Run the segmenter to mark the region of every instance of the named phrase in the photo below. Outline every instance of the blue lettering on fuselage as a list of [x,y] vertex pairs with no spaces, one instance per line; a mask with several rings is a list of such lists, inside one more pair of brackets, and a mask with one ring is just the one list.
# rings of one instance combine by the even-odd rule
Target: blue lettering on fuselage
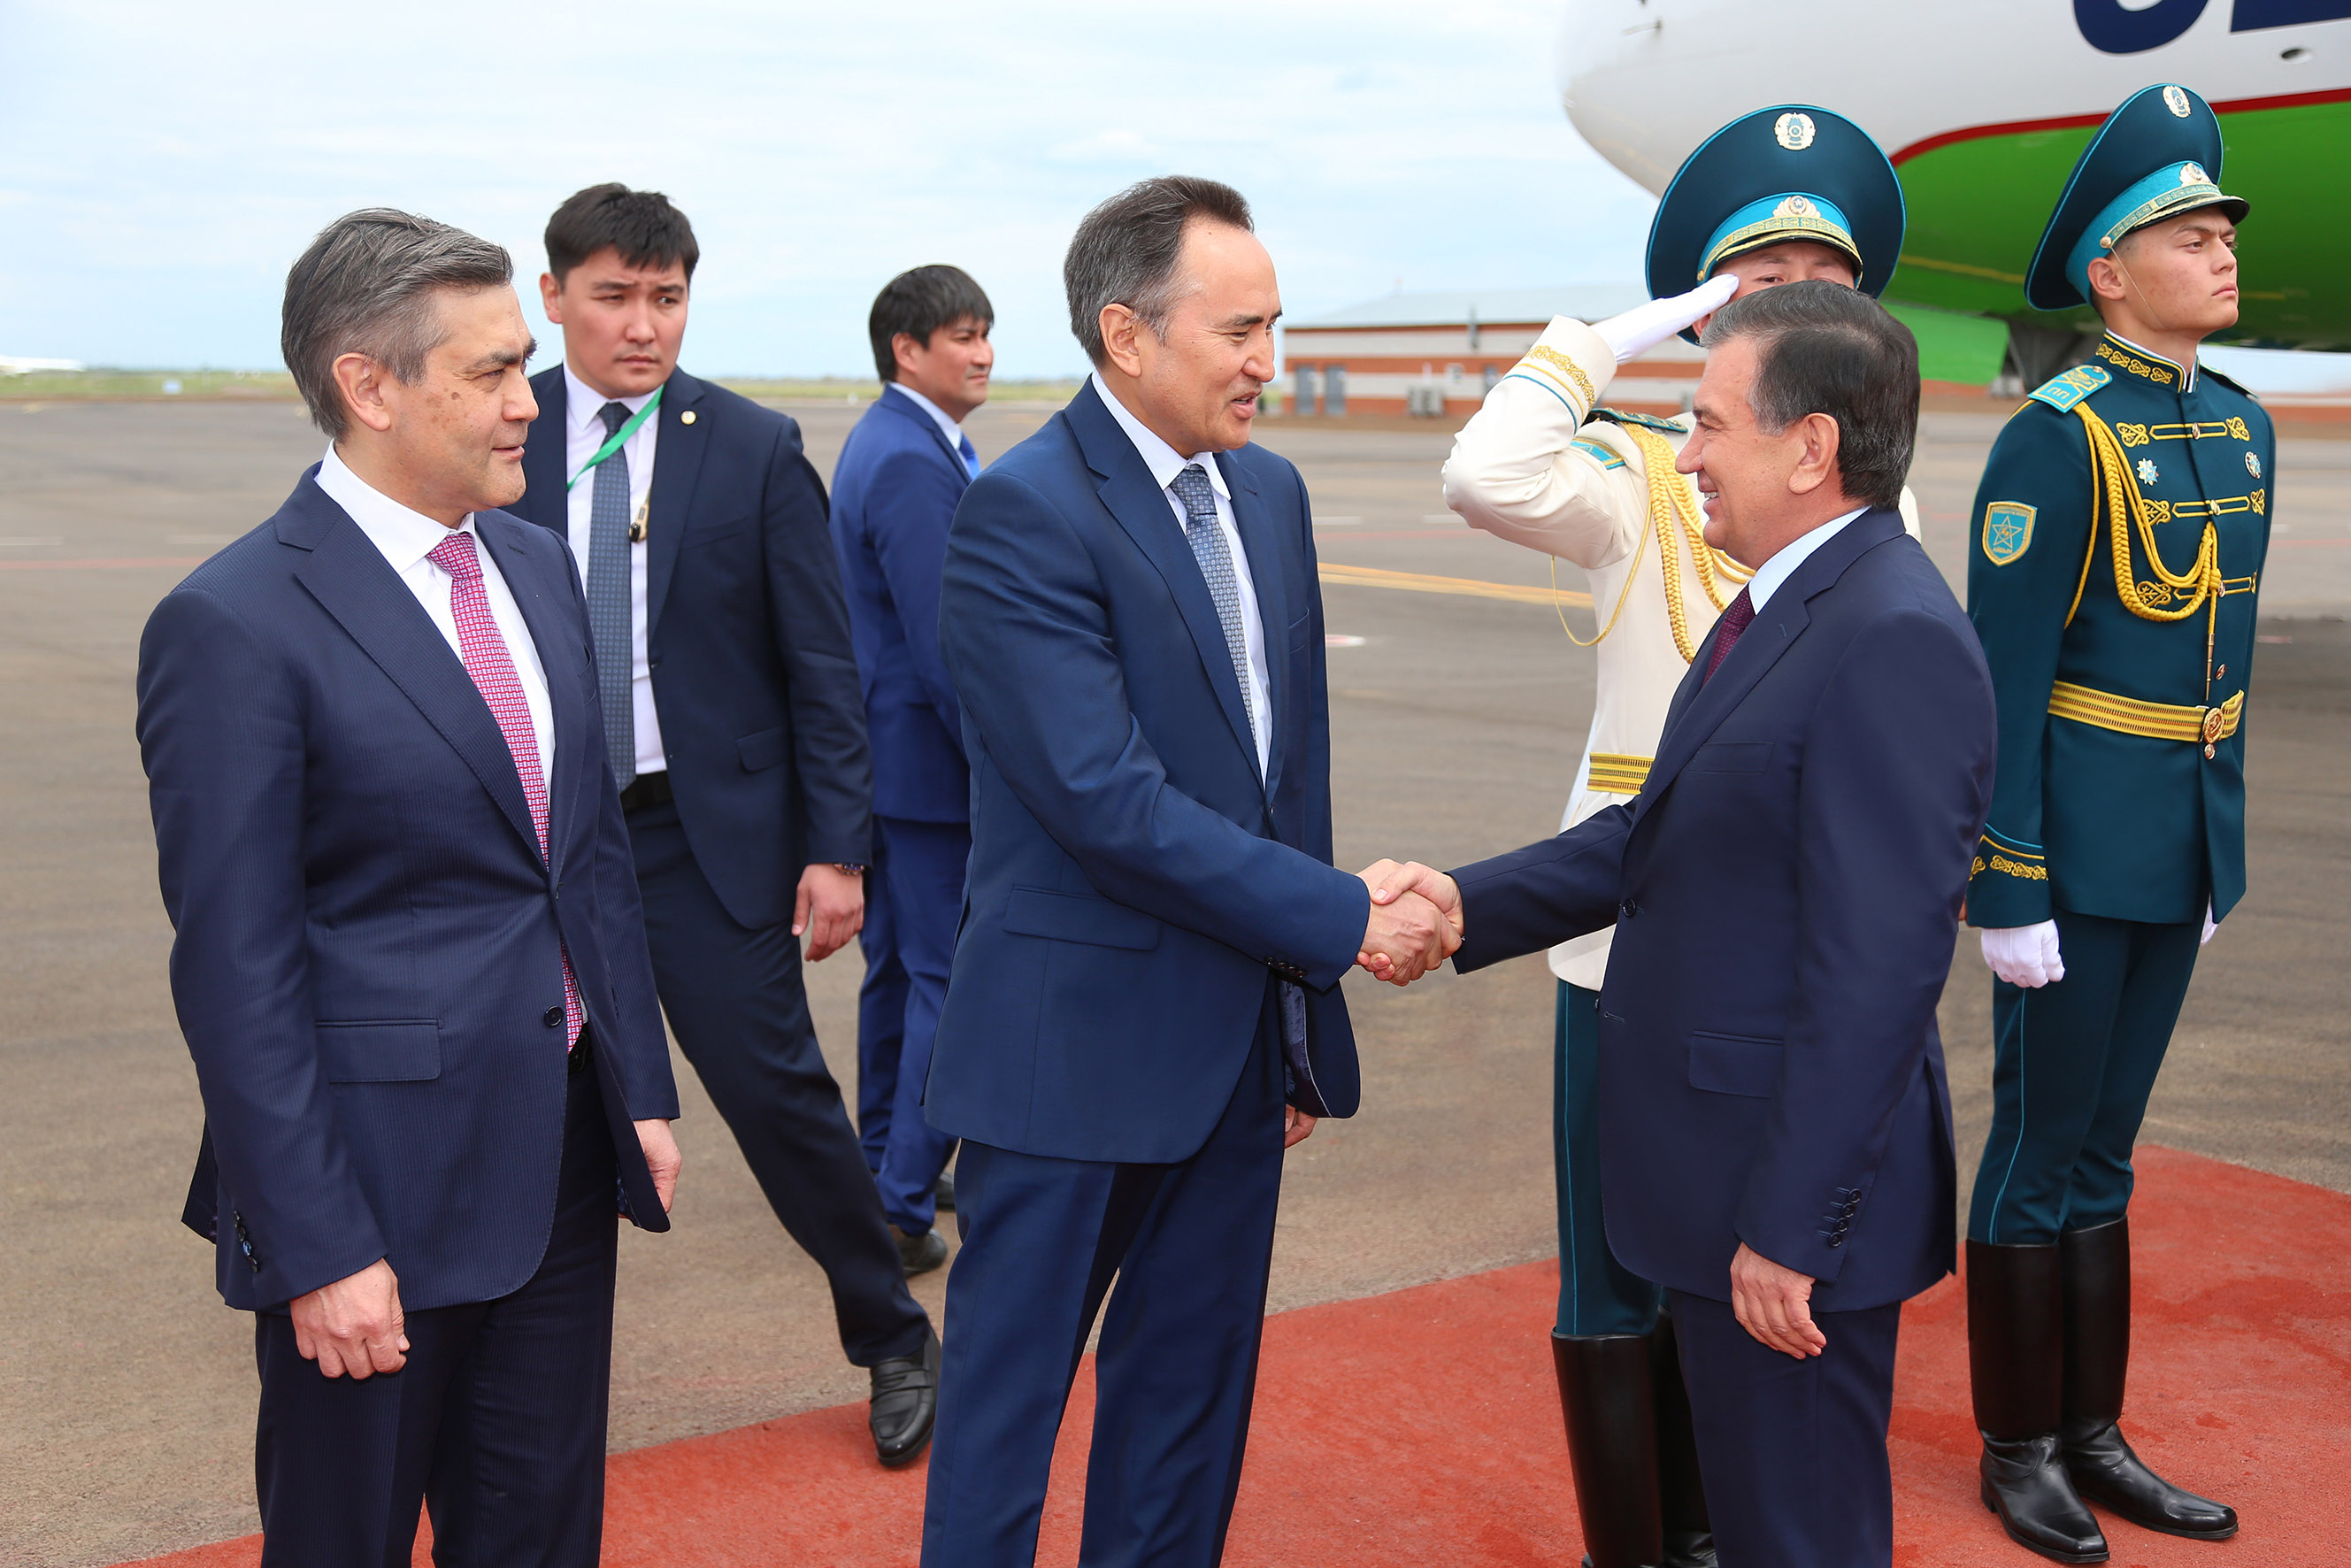
[[[2126,9],[2121,0],[2073,0],[2074,14],[2082,37],[2095,48],[2109,54],[2134,54],[2156,48],[2179,38],[2202,15],[2210,0],[2160,0],[2139,8]],[[2238,33],[2351,17],[2351,0],[2233,0],[2230,30]]]

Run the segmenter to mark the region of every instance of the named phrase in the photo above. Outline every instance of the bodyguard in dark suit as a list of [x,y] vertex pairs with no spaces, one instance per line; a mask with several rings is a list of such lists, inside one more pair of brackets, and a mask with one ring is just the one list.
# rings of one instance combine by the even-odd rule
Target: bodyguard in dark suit
[[440,1561],[590,1566],[600,1549],[617,1212],[662,1231],[678,1161],[666,1124],[677,1109],[615,787],[606,762],[586,610],[562,543],[496,509],[520,495],[523,434],[536,410],[522,371],[532,348],[503,249],[426,219],[375,209],[331,224],[292,269],[285,297],[284,356],[331,446],[271,519],[206,562],[158,605],[141,644],[138,720],[173,944],[172,990],[207,1109],[206,1136],[186,1218],[216,1243],[220,1290],[230,1305],[254,1312],[261,1392],[256,1468],[266,1565],[406,1564],[424,1499]]
[[821,1057],[808,1010],[799,936],[820,961],[857,934],[869,849],[869,765],[856,674],[826,521],[825,497],[791,421],[675,369],[697,250],[689,224],[662,195],[603,184],[575,193],[549,220],[542,303],[565,337],[565,364],[532,380],[541,412],[523,464],[530,485],[517,511],[569,542],[584,578],[611,757],[631,840],[663,1009],[785,1228],[826,1270],[848,1359],[872,1371],[872,1430],[884,1464],[909,1463],[927,1442],[935,1399],[935,1336],[911,1294],[838,1089]]
[[1098,371],[1071,404],[974,483],[955,517],[941,593],[941,642],[962,703],[975,807],[965,915],[927,1089],[931,1121],[961,1139],[956,1211],[966,1239],[948,1285],[948,1353],[923,1541],[926,1568],[1030,1563],[1056,1433],[1075,1368],[1113,1276],[1119,1281],[1102,1328],[1081,1558],[1089,1564],[1209,1565],[1220,1557],[1247,1436],[1283,1147],[1358,1102],[1357,1064],[1339,979],[1367,948],[1415,974],[1450,949],[1450,930],[1425,902],[1372,910],[1363,881],[1332,869],[1323,628],[1305,490],[1290,463],[1246,444],[1259,387],[1273,375],[1274,272],[1238,193],[1203,179],[1146,180],[1083,219],[1064,264],[1073,327]]
[[974,280],[955,267],[927,266],[899,275],[880,292],[869,316],[869,334],[883,391],[852,431],[834,470],[831,526],[847,598],[873,756],[876,862],[861,941],[867,965],[860,1014],[860,1136],[910,1271],[938,1266],[947,1249],[934,1228],[936,1187],[955,1144],[925,1118],[921,1103],[949,971],[969,849],[969,772],[962,749],[960,707],[939,650],[940,578],[954,510],[980,465],[960,423],[987,399],[993,306]]
[[1899,1304],[1952,1270],[1955,1183],[1948,1094],[1934,1018],[1991,780],[1995,728],[1991,685],[1977,642],[1948,588],[1894,510],[1912,452],[1917,394],[1916,344],[1871,298],[1831,282],[1797,282],[1734,301],[1708,329],[1708,361],[1681,463],[1707,497],[1708,541],[1755,570],[1677,691],[1642,792],[1552,840],[1454,873],[1392,876],[1454,903],[1467,928],[1456,966],[1471,970],[1616,922],[1601,1010],[1599,1082],[1604,1215],[1611,1249],[1628,1270],[1669,1288],[1719,1552],[1735,1568],[1884,1568],[1892,1553],[1887,1435]]

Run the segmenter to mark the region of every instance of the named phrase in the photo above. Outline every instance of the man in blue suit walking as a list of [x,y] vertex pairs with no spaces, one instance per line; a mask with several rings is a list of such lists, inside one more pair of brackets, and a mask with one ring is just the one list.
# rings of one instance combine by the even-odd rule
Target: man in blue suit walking
[[678,1112],[625,831],[605,752],[587,612],[563,544],[500,510],[521,495],[523,435],[537,411],[523,369],[532,350],[503,249],[431,220],[374,209],[337,219],[293,267],[284,299],[284,357],[330,446],[270,520],[208,560],[157,606],[141,643],[138,723],[173,942],[172,988],[206,1106],[206,1135],[184,1218],[216,1244],[218,1286],[229,1305],[254,1312],[261,1394],[255,1469],[268,1568],[408,1563],[422,1500],[431,1506],[436,1561],[594,1568],[601,1535],[618,1211],[662,1231],[679,1160],[667,1124]]
[[861,939],[868,968],[860,997],[860,1135],[910,1272],[937,1267],[947,1252],[934,1226],[939,1184],[955,1143],[925,1118],[921,1103],[948,977],[969,849],[969,772],[962,752],[961,710],[938,648],[940,581],[952,516],[980,465],[961,422],[987,400],[993,307],[976,281],[953,266],[923,266],[895,277],[874,299],[868,329],[883,391],[850,434],[834,470],[831,527],[849,608],[873,756],[875,864]]
[[1031,1563],[1056,1432],[1072,1375],[1109,1285],[1081,1555],[1087,1564],[1211,1564],[1220,1558],[1248,1429],[1283,1148],[1358,1103],[1358,1067],[1339,979],[1367,952],[1409,978],[1452,949],[1450,925],[1416,897],[1374,907],[1364,882],[1332,868],[1323,627],[1307,498],[1294,466],[1247,443],[1260,388],[1274,376],[1275,273],[1238,192],[1205,179],[1144,181],[1087,214],[1064,262],[1072,327],[1096,372],[1070,406],[972,484],[954,521],[941,591],[941,647],[961,700],[975,809],[965,913],[927,1087],[930,1120],[961,1139],[956,1210],[966,1239],[948,1287],[947,1356],[924,1531],[925,1568]]
[[809,1011],[801,962],[821,961],[857,934],[869,849],[870,768],[855,669],[820,485],[792,421],[677,368],[698,248],[689,222],[664,196],[609,183],[575,193],[549,218],[541,303],[564,337],[564,363],[532,379],[541,413],[523,460],[529,488],[516,511],[569,543],[584,581],[610,754],[635,865],[662,1009],[781,1224],[827,1273],[844,1354],[870,1374],[869,1429],[883,1465],[911,1464],[929,1440],[935,1401],[936,1338],[912,1296],[838,1088],[821,1056]]
[[1893,1552],[1888,1431],[1899,1305],[1954,1268],[1955,1181],[1948,1093],[1935,1018],[1992,776],[1995,718],[1990,675],[1971,626],[1895,508],[1913,452],[1918,385],[1915,340],[1873,300],[1840,284],[1806,280],[1738,299],[1709,324],[1695,432],[1678,461],[1706,497],[1708,541],[1754,570],[1674,695],[1655,761],[1639,795],[1550,840],[1452,873],[1400,869],[1378,891],[1421,889],[1465,920],[1457,967],[1469,971],[1615,923],[1614,950],[1599,1003],[1603,1200],[1609,1246],[1627,1270],[1668,1288],[1720,1560],[1738,1568],[1886,1568]]

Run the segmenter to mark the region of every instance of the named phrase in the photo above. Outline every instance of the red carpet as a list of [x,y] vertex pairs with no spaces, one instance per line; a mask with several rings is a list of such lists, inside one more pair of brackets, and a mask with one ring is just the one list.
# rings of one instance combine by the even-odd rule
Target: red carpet
[[[1558,1268],[1544,1262],[1270,1318],[1252,1440],[1226,1561],[1237,1566],[1573,1565],[1581,1554],[1546,1345]],[[2116,1568],[2322,1568],[2351,1561],[2351,1197],[2176,1152],[2143,1146],[2133,1216],[2137,1317],[2128,1430],[2139,1451],[2164,1474],[2233,1503],[2244,1522],[2238,1539],[2218,1545],[2153,1535],[2108,1521]],[[605,1563],[638,1568],[799,1563],[836,1568],[914,1568],[918,1552],[924,1470],[888,1474],[872,1463],[861,1406],[845,1406],[620,1455],[611,1461]],[[1975,1497],[1961,1289],[1951,1280],[1907,1309],[1893,1436],[1898,1563],[1907,1568],[2023,1567],[2042,1561],[2010,1544]],[[1040,1562],[1073,1563],[1092,1392],[1089,1363],[1064,1429]],[[259,1558],[257,1536],[153,1559],[146,1568],[243,1568]]]

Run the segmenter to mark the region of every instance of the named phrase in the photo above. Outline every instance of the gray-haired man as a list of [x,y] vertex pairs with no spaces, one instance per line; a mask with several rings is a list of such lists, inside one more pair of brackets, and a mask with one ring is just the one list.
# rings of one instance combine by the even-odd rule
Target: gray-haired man
[[433,221],[379,208],[330,224],[292,268],[284,302],[284,355],[330,446],[271,519],[204,564],[157,607],[141,645],[138,729],[151,786],[178,1015],[198,1070],[208,1128],[185,1218],[216,1244],[218,1286],[230,1306],[254,1312],[261,1395],[256,1463],[266,1566],[408,1563],[422,1499],[432,1508],[436,1561],[591,1568],[599,1555],[618,1206],[643,1228],[664,1230],[679,1158],[666,1124],[677,1108],[625,833],[599,719],[592,640],[577,576],[559,540],[496,509],[520,497],[523,433],[538,411],[522,371],[532,348],[503,249]]

